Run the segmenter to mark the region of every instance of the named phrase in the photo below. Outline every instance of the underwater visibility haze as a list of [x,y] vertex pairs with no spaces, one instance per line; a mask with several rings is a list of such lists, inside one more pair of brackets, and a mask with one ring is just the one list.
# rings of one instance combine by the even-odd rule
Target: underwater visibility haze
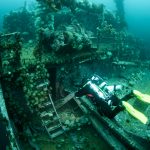
[[0,140],[0,150],[85,150],[125,150],[129,149],[144,150],[149,150],[150,144],[150,45],[149,41],[150,37],[150,2],[147,0],[25,0],[1,0],[0,3],[0,131],[1,135]]

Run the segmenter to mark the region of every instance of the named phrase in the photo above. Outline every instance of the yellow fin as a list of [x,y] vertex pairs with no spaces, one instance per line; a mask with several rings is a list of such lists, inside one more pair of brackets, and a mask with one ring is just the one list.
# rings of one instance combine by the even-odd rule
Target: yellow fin
[[140,121],[144,124],[146,124],[148,120],[148,119],[145,115],[134,108],[132,108],[134,107],[127,102],[123,101],[122,102],[122,103],[126,110],[134,117]]
[[150,103],[150,95],[146,94],[144,94],[136,90],[133,90],[133,94],[140,100],[147,103]]

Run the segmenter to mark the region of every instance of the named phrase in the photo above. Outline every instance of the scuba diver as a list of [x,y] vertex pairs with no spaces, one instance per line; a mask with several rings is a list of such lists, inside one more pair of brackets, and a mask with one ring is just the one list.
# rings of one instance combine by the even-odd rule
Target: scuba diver
[[94,75],[83,87],[78,90],[75,94],[76,97],[81,97],[85,95],[93,101],[96,105],[100,114],[109,117],[107,118],[112,118],[116,116],[119,112],[123,110],[127,110],[132,116],[136,118],[144,124],[145,124],[148,122],[148,118],[142,113],[137,110],[131,105],[127,102],[125,102],[131,98],[136,97],[140,100],[145,102],[150,103],[150,96],[146,94],[144,94],[136,90],[130,90],[130,92],[122,98],[121,99],[116,96],[116,91],[124,89],[122,85],[108,85],[102,78],[97,75]]

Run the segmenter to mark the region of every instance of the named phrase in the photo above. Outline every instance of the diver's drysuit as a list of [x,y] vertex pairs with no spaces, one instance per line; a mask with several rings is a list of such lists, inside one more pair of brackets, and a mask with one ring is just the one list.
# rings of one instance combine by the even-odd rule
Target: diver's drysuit
[[[116,93],[117,90],[122,89],[122,86],[120,85],[114,85],[110,86],[106,84],[107,83],[103,81],[103,79],[96,75],[94,75],[83,87],[78,90],[75,94],[76,97],[80,97],[84,95],[87,95],[88,97],[92,97],[92,98],[96,104],[97,107],[100,114],[104,115],[110,118],[112,118],[121,111],[125,109],[132,115],[136,118],[138,119],[145,124],[146,123],[148,119],[141,113],[135,109],[128,103],[126,101],[135,96],[135,94],[132,90],[125,96],[121,99],[118,98],[115,93]],[[136,91],[134,92],[140,92],[138,91],[134,90]]]
[[[80,97],[84,95],[91,96],[94,102],[98,107],[98,111],[99,109],[100,114],[104,115],[110,118],[112,118],[119,112],[124,109],[121,104],[121,100],[114,94],[116,90],[116,86],[114,85],[112,86],[113,90],[109,90],[108,86],[107,86],[106,82],[102,82],[104,81],[99,77],[100,76],[94,75],[82,88],[78,90],[75,94],[76,97]],[[131,95],[133,94],[128,94]]]

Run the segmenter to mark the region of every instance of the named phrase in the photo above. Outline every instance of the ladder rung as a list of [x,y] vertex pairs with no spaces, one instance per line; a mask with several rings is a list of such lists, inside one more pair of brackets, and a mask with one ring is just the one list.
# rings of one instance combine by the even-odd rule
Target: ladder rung
[[51,102],[43,102],[39,105],[38,104],[39,109],[42,109],[40,110],[47,108],[49,105],[51,108]]
[[55,119],[51,120],[43,120],[44,125],[47,126],[47,129],[50,125],[51,127],[53,123],[54,125],[57,121],[58,124],[58,119],[53,120]]
[[41,106],[37,109],[42,113],[42,111],[46,111],[50,112],[52,109],[50,105],[44,106],[45,105]]
[[52,120],[53,118],[53,114],[52,113],[48,113],[46,114],[41,116],[42,120]]
[[51,122],[50,120],[46,120],[44,121],[43,122],[44,126],[46,126],[52,123]]
[[58,125],[59,124],[60,124],[58,119],[56,120],[53,121],[53,119],[49,124],[48,123],[46,127],[49,128],[53,128],[53,127]]
[[40,117],[42,118],[48,115],[50,116],[50,114],[46,111],[44,111],[40,113]]
[[51,105],[51,102],[49,101],[44,103],[45,106],[50,105]]
[[56,125],[56,121],[58,124],[59,119],[57,118],[50,120],[43,120],[44,125],[48,127],[47,128],[50,126],[51,128],[52,124],[54,124],[55,123]]
[[45,111],[49,111],[51,109],[48,107],[41,107],[37,109],[39,110],[38,111],[41,113]]
[[47,128],[48,132],[51,132],[61,127],[61,124],[57,124],[59,125],[56,125],[52,127]]
[[52,136],[49,137],[54,138],[64,133],[64,130],[62,129],[58,131],[50,135]]

